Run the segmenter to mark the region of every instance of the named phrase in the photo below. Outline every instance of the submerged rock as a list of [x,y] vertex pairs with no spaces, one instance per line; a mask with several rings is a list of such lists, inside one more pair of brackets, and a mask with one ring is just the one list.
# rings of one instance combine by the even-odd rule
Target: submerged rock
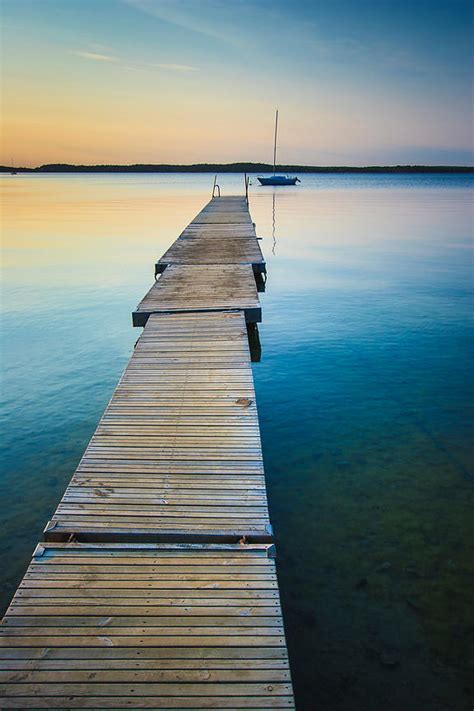
[[375,569],[377,573],[384,572],[385,572],[391,569],[392,568],[392,564],[390,562],[386,561],[385,561]]
[[416,611],[419,612],[422,610],[421,606],[415,599],[411,598],[407,598],[406,601],[407,605]]
[[380,663],[385,667],[392,668],[397,667],[400,663],[400,653],[396,650],[385,650],[380,653],[379,658]]

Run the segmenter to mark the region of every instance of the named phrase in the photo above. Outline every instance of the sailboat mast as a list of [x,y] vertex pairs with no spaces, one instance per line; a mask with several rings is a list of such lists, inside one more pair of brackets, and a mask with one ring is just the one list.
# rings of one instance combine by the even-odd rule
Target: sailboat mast
[[275,174],[276,168],[276,160],[277,142],[277,138],[278,116],[278,109],[276,110],[275,123],[275,129],[274,142],[273,163],[273,174]]

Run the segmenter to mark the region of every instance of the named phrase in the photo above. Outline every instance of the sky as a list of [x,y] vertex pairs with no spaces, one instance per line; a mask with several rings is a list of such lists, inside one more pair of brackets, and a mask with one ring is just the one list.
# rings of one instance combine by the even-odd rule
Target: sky
[[272,162],[274,108],[280,108],[279,162],[316,165],[473,164],[472,106],[474,3],[463,0],[2,0],[0,4],[1,60],[1,164],[32,166],[48,163],[177,163],[245,161]]

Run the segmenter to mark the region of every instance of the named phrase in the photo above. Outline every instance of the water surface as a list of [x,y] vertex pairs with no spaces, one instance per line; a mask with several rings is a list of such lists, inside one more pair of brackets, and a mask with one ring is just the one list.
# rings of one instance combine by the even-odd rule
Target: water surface
[[[271,513],[277,541],[279,577],[295,688],[300,709],[331,711],[470,710],[474,684],[473,532],[472,389],[472,178],[453,175],[305,175],[301,186],[275,189],[251,186],[251,209],[268,266],[267,290],[263,297],[262,362],[254,366]],[[3,196],[3,389],[3,466],[0,479],[2,547],[0,557],[3,608],[9,602],[45,524],[55,508],[140,333],[131,327],[131,312],[153,281],[153,264],[207,200],[213,183],[210,175],[21,175],[0,177]],[[220,177],[223,194],[242,192],[240,174]]]

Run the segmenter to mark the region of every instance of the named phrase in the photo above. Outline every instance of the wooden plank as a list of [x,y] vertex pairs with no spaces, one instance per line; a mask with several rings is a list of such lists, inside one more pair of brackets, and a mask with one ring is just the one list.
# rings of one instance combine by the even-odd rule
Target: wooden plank
[[246,321],[250,323],[261,321],[261,310],[255,280],[251,266],[244,264],[225,264],[217,265],[203,264],[199,266],[186,264],[169,266],[155,283],[133,313],[133,326],[144,326],[150,314],[171,312],[190,311],[242,310],[246,317]]
[[[295,708],[278,594],[274,587],[275,563],[268,545],[231,545],[63,544],[45,543],[37,548],[31,564],[0,626],[0,708]],[[128,570],[133,592],[124,606],[110,597],[110,570]],[[167,569],[167,586],[155,589],[151,606],[148,586],[137,571],[150,568]],[[102,585],[106,594],[99,606],[85,604],[76,583],[67,597],[68,581],[71,575],[82,583],[88,594]],[[211,565],[214,574],[229,582],[224,597],[215,598],[216,589],[203,590],[202,579],[207,565]],[[260,570],[264,587],[242,591],[248,571]],[[181,598],[183,571],[197,570],[185,598]],[[118,600],[130,594],[125,582],[118,582]],[[30,581],[41,571],[40,588],[33,587]],[[61,591],[61,604],[49,595],[54,591]],[[243,573],[241,583],[235,581],[236,568]],[[29,590],[30,603],[25,605],[24,590]],[[203,607],[203,599],[210,595],[210,605]],[[87,572],[92,566],[95,574],[87,580]],[[69,577],[65,578],[65,560]]]
[[230,200],[226,198],[217,198],[210,201],[192,221],[178,238],[158,261],[155,268],[155,274],[163,272],[170,265],[250,265],[255,274],[265,273],[266,269],[264,260],[246,202],[239,200]]
[[262,290],[264,263],[245,199],[238,197],[210,200],[156,266],[163,274],[134,312],[134,324],[146,325],[135,351],[52,519],[0,627],[0,708],[89,708],[221,709],[294,708],[266,498],[260,439],[246,325],[261,319],[256,285]]
[[[237,541],[244,536],[251,541],[271,541],[271,530],[265,493],[260,436],[244,315],[240,312],[151,314],[131,359],[68,487],[45,533],[47,540],[68,540],[71,535],[78,540],[129,540],[143,541],[172,539]],[[230,364],[224,359],[214,364],[216,348],[221,352],[238,353],[239,362]],[[168,365],[155,361],[165,350],[174,360]],[[202,355],[203,363],[195,363],[195,352]]]
[[[294,708],[294,701],[289,696],[267,697],[221,697],[214,696],[210,698],[196,697],[168,697],[146,696],[134,697],[133,701],[128,697],[113,697],[109,696],[81,697],[67,695],[67,709],[78,708],[86,708],[101,711],[105,709],[119,709],[123,708],[134,709],[148,708],[153,709],[232,709],[236,711],[247,708],[254,709]],[[4,703],[4,708],[31,708],[64,709],[64,697],[23,697],[7,698]]]
[[170,265],[174,264],[189,265],[226,265],[230,264],[237,265],[250,265],[255,273],[263,273],[267,270],[258,240],[251,238],[238,238],[233,241],[229,238],[216,238],[205,241],[183,236],[174,243],[156,263],[156,273],[161,273]]

